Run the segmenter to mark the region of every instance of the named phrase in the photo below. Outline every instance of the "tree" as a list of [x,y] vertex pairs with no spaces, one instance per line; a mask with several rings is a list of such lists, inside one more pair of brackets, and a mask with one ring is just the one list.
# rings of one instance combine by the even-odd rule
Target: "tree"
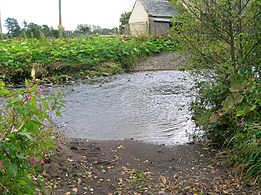
[[76,33],[82,35],[86,35],[90,34],[91,30],[91,29],[90,25],[86,24],[81,24],[77,25]]
[[11,37],[17,37],[21,35],[21,28],[18,23],[16,19],[14,18],[9,18],[9,17],[5,20],[5,24],[7,25],[5,25],[8,30],[8,31],[7,35]]
[[57,30],[52,27],[50,28],[51,32],[51,37],[55,38],[59,38],[59,30]]
[[41,38],[42,28],[41,26],[34,23],[28,23],[27,25],[26,23],[25,30],[27,37],[36,38]]
[[43,25],[42,27],[42,31],[46,38],[47,37],[52,37],[52,33],[50,27],[47,25]]
[[102,27],[97,25],[92,25],[92,33],[95,34],[102,34]]
[[188,48],[196,54],[199,54],[202,58],[210,67],[214,64],[223,65],[230,62],[236,72],[244,63],[257,64],[255,57],[258,55],[258,46],[260,50],[261,31],[260,18],[260,3],[256,0],[176,0],[176,4],[183,12],[180,16],[175,19],[176,24],[183,24],[174,26],[174,31],[179,33],[175,34]]
[[128,27],[129,19],[131,15],[131,12],[125,12],[121,14],[120,20],[120,24],[119,29],[121,34],[123,34],[127,31]]
[[119,29],[116,27],[115,27],[111,29],[113,35],[114,34],[118,34],[119,33]]
[[260,100],[261,52],[261,5],[260,0],[175,0],[176,4],[182,12],[179,16],[174,19],[173,36],[182,44],[189,49],[193,59],[200,71],[204,76],[205,80],[199,83],[198,95],[193,103],[191,108],[194,121],[211,141],[220,147],[224,146],[226,150],[229,150],[229,156],[236,164],[240,168],[242,173],[259,178],[261,173],[261,145],[260,122],[261,98]]

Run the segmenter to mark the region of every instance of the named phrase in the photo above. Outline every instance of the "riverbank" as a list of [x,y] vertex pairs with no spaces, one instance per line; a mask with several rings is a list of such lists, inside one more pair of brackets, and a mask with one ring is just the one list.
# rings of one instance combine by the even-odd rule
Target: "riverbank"
[[86,79],[98,76],[114,74],[129,70],[142,58],[155,54],[165,52],[175,51],[180,47],[178,44],[174,43],[171,37],[145,37],[141,38],[129,37],[110,37],[88,36],[84,37],[63,39],[14,39],[0,40],[1,47],[0,50],[0,79],[8,83],[20,83],[25,81],[23,80],[30,78],[31,70],[34,69],[36,78],[40,79],[46,82],[58,83],[76,79]]
[[[48,162],[46,166],[47,170],[47,177],[52,194],[81,194],[108,195],[117,194],[128,195],[139,194],[143,195],[156,194],[167,194],[165,195],[182,194],[258,194],[258,186],[255,180],[247,184],[242,181],[234,168],[227,159],[218,154],[219,151],[205,145],[195,144],[192,141],[191,144],[175,145],[171,146],[148,144],[134,140],[106,141],[93,141],[85,139],[70,139],[66,138],[58,142],[55,154]],[[159,69],[174,69],[180,64],[174,59],[181,54],[175,53],[167,53],[151,57],[144,62],[143,61],[142,70],[155,70],[159,64],[163,64]],[[173,83],[170,85],[175,88],[166,87],[166,81],[163,87],[159,87],[160,93],[156,89],[157,98],[159,94],[171,96],[169,95],[177,93],[177,89]],[[76,93],[82,97],[86,96],[82,93],[87,89],[73,88],[70,93]],[[154,77],[148,73],[142,83]],[[100,128],[105,130],[103,136],[107,136],[106,132],[112,127]],[[80,104],[73,95],[70,102],[76,101],[78,106]],[[107,89],[111,89],[107,83],[105,86],[106,95],[108,95]],[[120,89],[116,90],[122,93],[131,87],[127,87],[127,89]],[[139,79],[134,79],[124,78],[128,81],[139,81]],[[77,121],[77,127],[71,129],[78,129],[81,121]],[[96,89],[101,90],[103,85],[97,85]],[[118,85],[112,83],[113,89]],[[88,126],[92,126],[92,123],[87,122]],[[148,90],[152,96],[153,90]],[[86,97],[96,97],[93,94]],[[112,97],[118,97],[121,95],[115,95]],[[140,97],[140,95],[134,95],[134,97]],[[97,109],[98,105],[92,106]],[[125,132],[122,126],[121,131]],[[77,134],[82,137],[85,135]],[[157,80],[157,84],[161,83]],[[86,118],[84,122],[86,125]]]
[[47,176],[49,183],[49,188],[52,188],[52,194],[93,194],[95,195],[120,194],[124,195],[129,194],[210,194],[258,194],[257,186],[253,185],[244,185],[237,177],[234,171],[222,157],[217,158],[216,151],[208,147],[195,144],[188,144],[170,147],[159,145],[148,144],[131,140],[109,141],[94,141],[75,139],[64,140],[59,142],[55,151],[56,155],[51,158],[46,166],[47,170]]
[[145,60],[140,61],[139,65],[133,68],[133,71],[147,71],[166,70],[177,70],[179,66],[184,65],[187,61],[189,59],[188,54],[187,54],[183,51],[184,52],[178,51],[180,52],[175,51],[173,52],[168,52],[157,54],[154,55],[149,57]]

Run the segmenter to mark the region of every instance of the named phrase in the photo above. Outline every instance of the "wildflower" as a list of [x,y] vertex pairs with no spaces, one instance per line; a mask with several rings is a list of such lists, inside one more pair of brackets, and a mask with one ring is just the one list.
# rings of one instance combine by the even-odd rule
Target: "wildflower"
[[26,102],[30,101],[31,97],[30,95],[24,95],[24,99]]
[[37,181],[37,178],[33,176],[31,179],[34,181]]
[[11,133],[18,132],[18,129],[16,128],[12,128]]
[[41,93],[45,92],[43,91],[45,90],[41,87],[43,86],[40,86],[36,89]]
[[30,158],[29,156],[29,161],[31,164],[35,164],[36,162],[35,158],[32,156]]
[[42,160],[40,160],[40,162],[43,166],[45,163],[45,162],[42,158]]

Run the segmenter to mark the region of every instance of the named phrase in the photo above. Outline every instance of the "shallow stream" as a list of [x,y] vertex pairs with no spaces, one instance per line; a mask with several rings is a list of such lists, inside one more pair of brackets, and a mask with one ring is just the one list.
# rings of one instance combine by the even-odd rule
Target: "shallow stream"
[[69,137],[76,138],[84,138],[94,140],[106,140],[129,139],[139,140],[152,143],[171,145],[188,143],[189,135],[195,128],[188,110],[188,107],[195,94],[193,78],[189,73],[178,71],[155,71],[153,72],[141,72],[119,75],[108,78],[89,81],[81,81],[80,83],[60,88],[65,95],[66,107],[63,111],[62,125],[65,132]]

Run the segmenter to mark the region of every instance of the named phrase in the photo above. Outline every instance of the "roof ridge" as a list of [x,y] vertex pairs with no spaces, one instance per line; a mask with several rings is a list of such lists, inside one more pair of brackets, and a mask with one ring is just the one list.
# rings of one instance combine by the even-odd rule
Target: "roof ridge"
[[168,0],[139,0],[143,5],[150,16],[161,17],[172,17],[176,15],[177,14],[177,10],[173,7],[171,7]]

